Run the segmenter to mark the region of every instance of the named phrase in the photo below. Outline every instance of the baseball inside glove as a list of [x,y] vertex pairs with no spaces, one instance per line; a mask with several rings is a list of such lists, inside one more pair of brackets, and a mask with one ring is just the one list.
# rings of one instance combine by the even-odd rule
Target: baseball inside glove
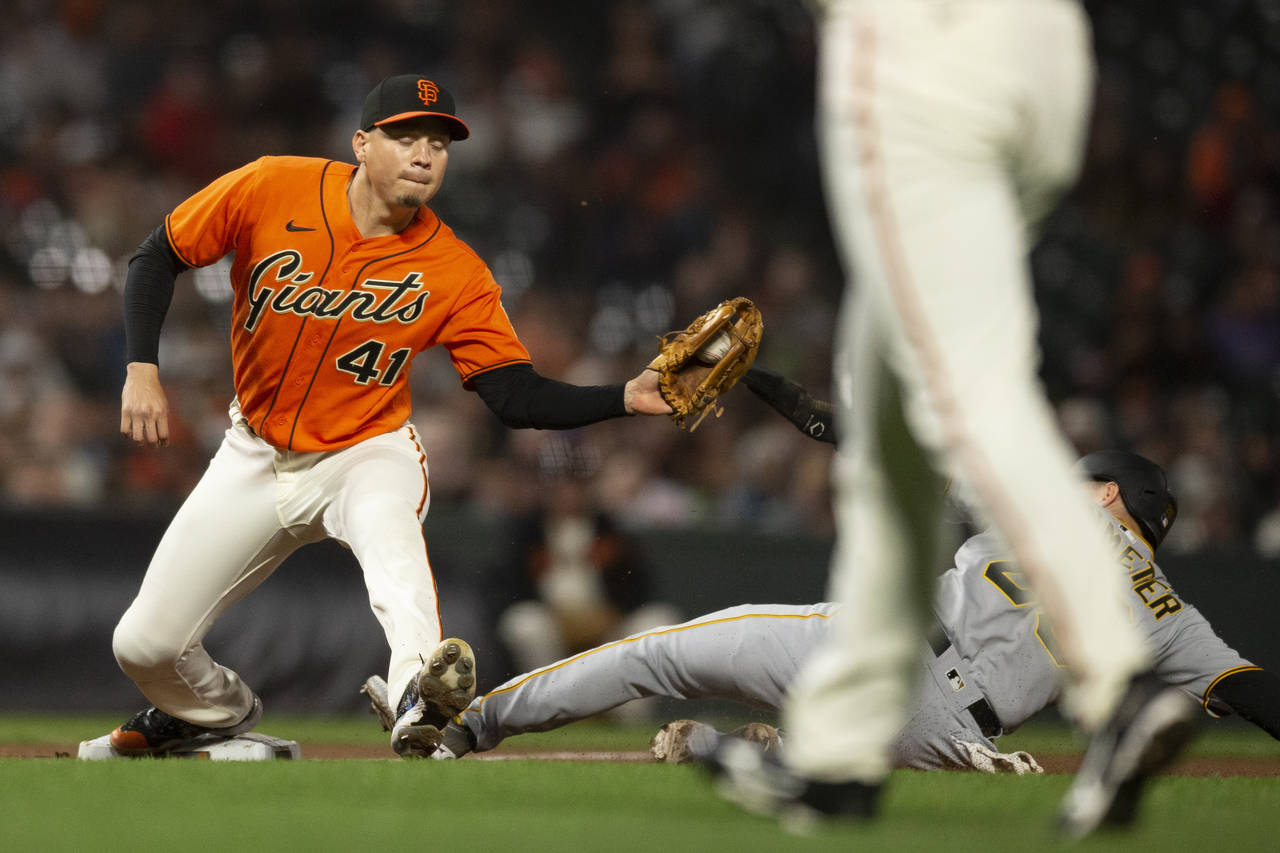
[[715,411],[718,418],[724,409],[716,405],[717,396],[728,391],[752,365],[761,340],[763,324],[760,312],[749,299],[741,297],[725,301],[697,318],[686,329],[662,335],[659,353],[648,366],[659,373],[659,392],[673,410],[671,417],[680,428],[694,430],[708,413]]

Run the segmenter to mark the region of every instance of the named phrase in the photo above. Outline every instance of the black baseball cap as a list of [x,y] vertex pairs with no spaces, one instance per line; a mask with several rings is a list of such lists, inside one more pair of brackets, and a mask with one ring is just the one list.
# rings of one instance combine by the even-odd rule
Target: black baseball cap
[[469,128],[456,115],[456,108],[452,94],[426,76],[409,74],[387,77],[376,85],[366,98],[360,125],[361,129],[369,131],[378,126],[415,117],[432,116],[445,120],[449,127],[449,136],[454,141],[469,138]]
[[1077,462],[1076,469],[1094,481],[1117,482],[1123,503],[1154,550],[1160,545],[1177,517],[1178,508],[1176,499],[1170,489],[1165,471],[1159,465],[1137,454],[1118,450],[1103,450],[1086,455]]

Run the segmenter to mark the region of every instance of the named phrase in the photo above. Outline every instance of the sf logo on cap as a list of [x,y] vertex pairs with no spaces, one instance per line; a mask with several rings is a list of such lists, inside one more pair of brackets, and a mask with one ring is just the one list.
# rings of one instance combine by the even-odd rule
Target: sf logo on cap
[[438,97],[438,88],[436,84],[429,80],[419,80],[417,85],[419,98],[423,101],[424,104],[429,105],[436,101]]

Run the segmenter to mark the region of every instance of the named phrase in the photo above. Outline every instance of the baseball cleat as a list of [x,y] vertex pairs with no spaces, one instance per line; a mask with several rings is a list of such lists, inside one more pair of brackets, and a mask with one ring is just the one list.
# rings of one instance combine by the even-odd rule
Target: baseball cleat
[[442,743],[443,733],[439,727],[424,723],[399,723],[393,728],[391,740],[393,750],[403,758],[429,758],[436,752]]
[[1143,673],[1132,679],[1110,719],[1091,739],[1080,769],[1062,804],[1058,816],[1058,828],[1061,834],[1074,839],[1083,838],[1103,826],[1120,827],[1133,823],[1146,779],[1171,763],[1195,734],[1196,703],[1180,689],[1164,682],[1151,673]]
[[717,737],[710,750],[695,749],[695,759],[710,772],[717,795],[751,813],[776,818],[786,830],[802,833],[813,827],[832,820],[865,820],[874,816],[881,786],[854,781],[831,783],[805,779],[784,766],[776,751],[766,751],[756,744],[734,737]]
[[194,724],[175,717],[153,706],[137,713],[109,734],[109,743],[116,752],[130,756],[163,755],[196,739],[209,736],[229,738],[250,731],[260,720],[262,713],[262,702],[255,695],[253,706],[248,715],[239,723],[229,727],[213,728]]
[[470,728],[452,720],[444,727],[442,742],[436,752],[432,754],[431,758],[444,760],[460,758],[476,749],[476,737]]
[[449,720],[468,706],[475,695],[475,659],[471,647],[462,639],[450,638],[442,641],[425,662],[406,690],[399,706],[400,712],[392,728],[391,743],[394,750],[403,757],[429,757],[441,743],[444,729]]
[[455,753],[442,741],[438,747],[428,756],[432,760],[456,760],[461,757]]

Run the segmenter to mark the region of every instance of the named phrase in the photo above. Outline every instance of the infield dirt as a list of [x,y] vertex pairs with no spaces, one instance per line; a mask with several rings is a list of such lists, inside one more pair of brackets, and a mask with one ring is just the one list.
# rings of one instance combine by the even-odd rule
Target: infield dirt
[[[1255,778],[1280,777],[1280,762],[1271,757],[1256,758],[1191,756],[1183,759],[1166,771],[1167,775],[1195,777],[1244,777]],[[473,755],[463,760],[496,761],[517,760],[574,761],[628,763],[649,763],[653,761],[647,750],[621,751],[582,751],[526,750],[499,748],[488,753]],[[389,748],[338,743],[303,743],[301,747],[301,760],[338,760],[347,759],[370,760],[400,760]],[[0,758],[26,758],[35,759],[74,758],[79,744],[65,743],[0,743]],[[1042,754],[1035,756],[1048,774],[1074,773],[1079,767],[1079,755]]]

